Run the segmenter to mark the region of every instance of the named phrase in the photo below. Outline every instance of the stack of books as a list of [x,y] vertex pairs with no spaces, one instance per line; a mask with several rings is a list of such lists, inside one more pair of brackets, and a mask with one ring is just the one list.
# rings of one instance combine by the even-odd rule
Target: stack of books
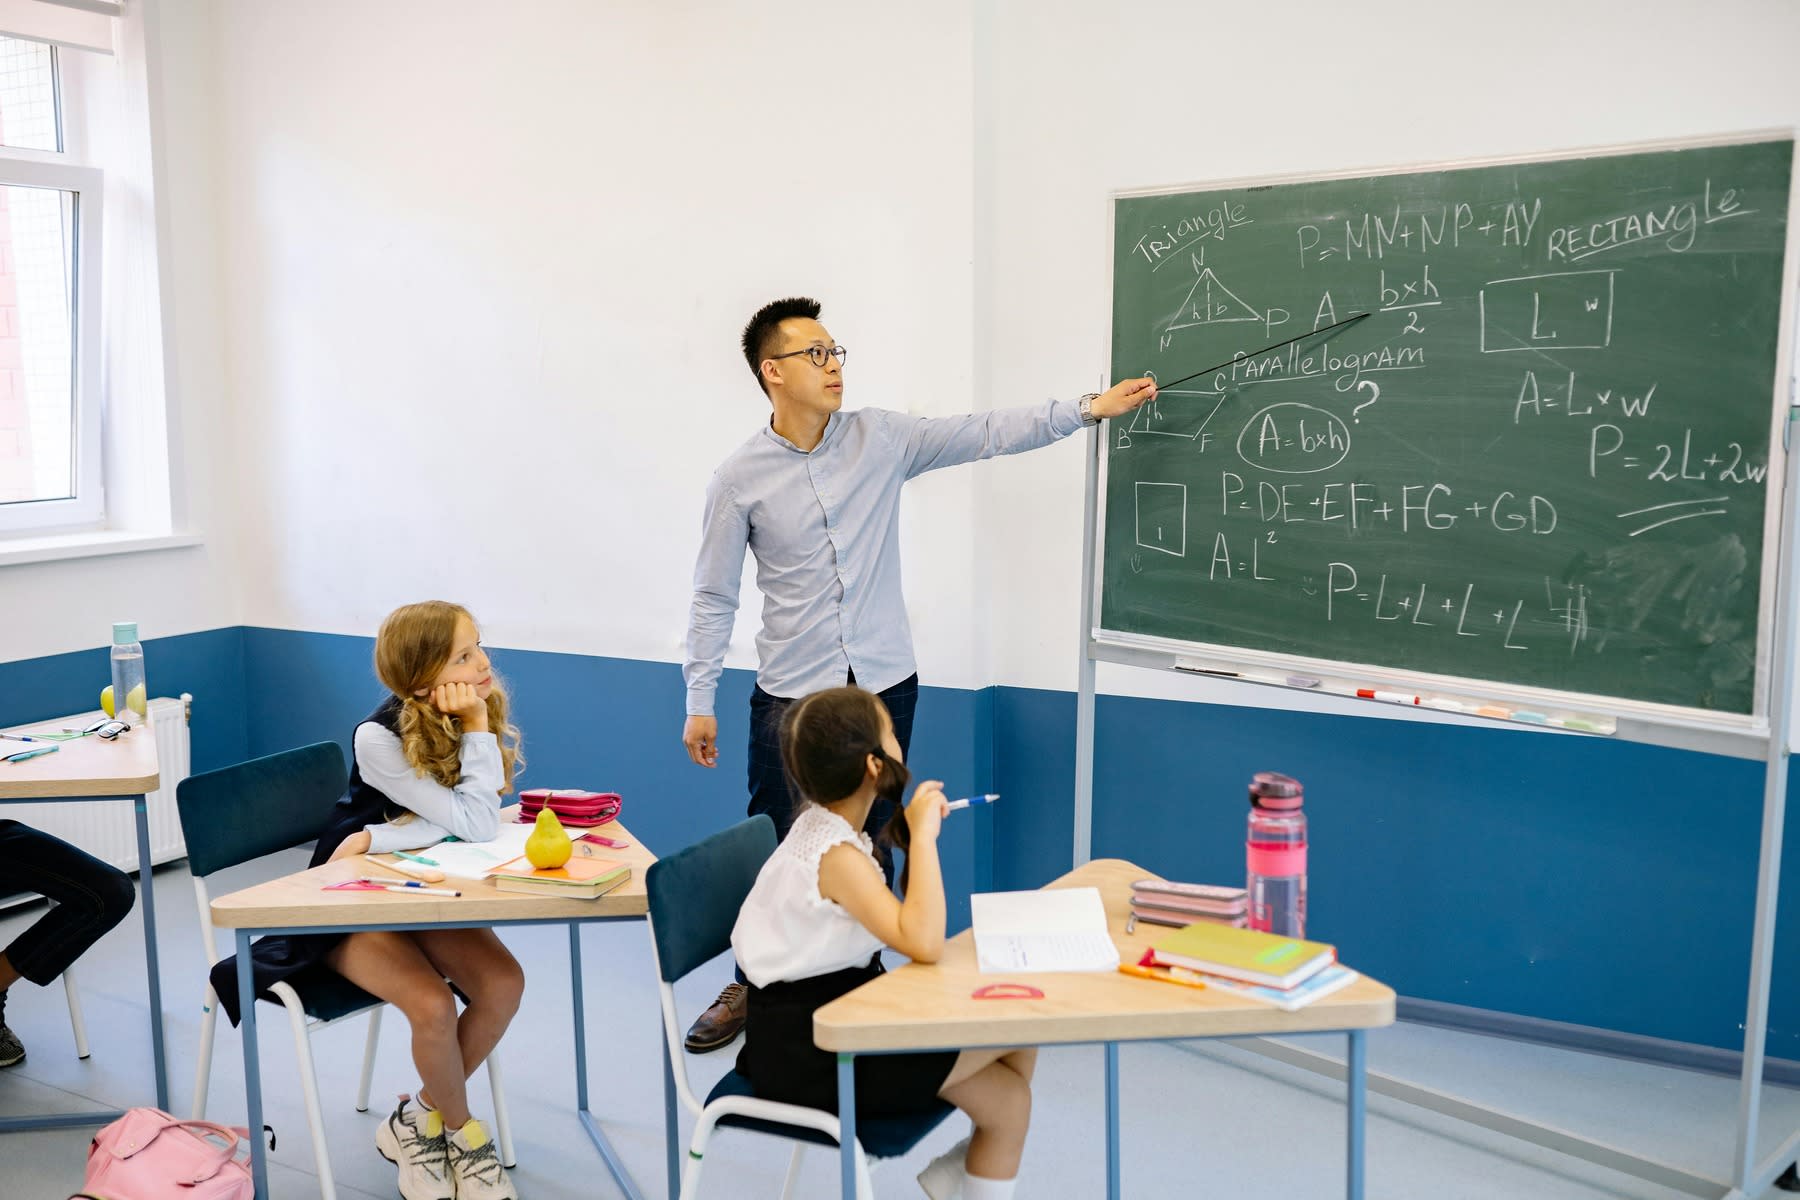
[[1181,928],[1197,921],[1208,921],[1238,927],[1245,926],[1247,918],[1247,900],[1245,888],[1172,882],[1156,879],[1144,879],[1133,884],[1131,914],[1140,921]]
[[1217,989],[1293,1011],[1352,983],[1358,975],[1337,963],[1333,946],[1208,922],[1196,922],[1158,940],[1136,965],[1123,964],[1120,971],[1165,981]]
[[629,864],[577,854],[560,867],[547,869],[534,868],[527,858],[520,856],[487,871],[498,890],[579,899],[594,899],[617,887],[631,877]]

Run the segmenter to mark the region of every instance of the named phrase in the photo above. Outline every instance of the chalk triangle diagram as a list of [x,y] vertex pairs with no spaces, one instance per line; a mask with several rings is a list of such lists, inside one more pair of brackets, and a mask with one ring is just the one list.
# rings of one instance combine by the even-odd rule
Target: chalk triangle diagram
[[1203,268],[1184,300],[1172,316],[1168,331],[1220,323],[1243,322],[1263,322],[1265,316],[1252,308],[1222,283],[1211,268]]

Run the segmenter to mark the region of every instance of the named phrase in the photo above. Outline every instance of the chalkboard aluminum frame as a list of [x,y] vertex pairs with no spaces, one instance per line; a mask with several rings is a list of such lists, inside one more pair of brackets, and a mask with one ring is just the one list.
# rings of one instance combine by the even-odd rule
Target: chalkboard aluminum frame
[[[1791,177],[1773,394],[1770,399],[1770,462],[1764,509],[1762,567],[1757,611],[1755,705],[1749,715],[1636,701],[1616,696],[1572,692],[1209,643],[1152,637],[1106,629],[1099,624],[1106,527],[1107,424],[1089,437],[1091,523],[1084,538],[1083,659],[1173,671],[1178,661],[1192,658],[1248,674],[1313,676],[1337,693],[1353,696],[1357,686],[1424,692],[1511,708],[1598,716],[1616,721],[1616,736],[1629,741],[1762,760],[1770,744],[1785,745],[1787,726],[1770,720],[1777,631],[1792,623],[1793,595],[1779,596],[1780,557],[1785,529],[1793,523],[1792,486],[1786,483],[1788,391],[1793,387],[1796,272],[1800,248],[1800,160],[1795,160]],[[1114,191],[1107,196],[1106,266],[1111,311],[1115,222],[1120,200],[1252,187],[1579,160],[1795,139],[1794,129],[1771,129],[1725,135],[1382,168],[1351,168]],[[1109,329],[1108,364],[1113,350]]]
[[[1765,523],[1762,595],[1759,600],[1757,702],[1749,718],[1556,692],[1453,679],[1225,647],[1110,634],[1098,627],[1107,425],[1088,431],[1078,678],[1073,851],[1077,866],[1092,858],[1096,663],[1102,661],[1171,671],[1185,654],[1270,672],[1288,669],[1347,679],[1346,666],[1361,681],[1432,685],[1443,679],[1447,691],[1611,713],[1617,717],[1616,736],[1642,743],[1763,760],[1765,783],[1737,1128],[1730,1184],[1582,1137],[1570,1131],[1530,1122],[1371,1071],[1369,1086],[1376,1091],[1643,1179],[1695,1194],[1737,1200],[1760,1194],[1800,1155],[1800,1132],[1793,1132],[1761,1159],[1756,1155],[1786,797],[1795,647],[1794,610],[1800,583],[1800,522],[1795,519],[1800,487],[1800,453],[1790,453],[1792,432],[1800,421],[1800,396],[1793,363],[1797,250],[1800,245],[1800,159],[1793,159],[1789,184],[1788,236],[1783,264]],[[1236,187],[1553,161],[1796,139],[1793,128],[1384,169],[1355,169],[1120,191],[1107,196],[1106,274],[1111,312],[1115,216],[1119,199]],[[1275,1043],[1263,1053],[1330,1076],[1342,1066],[1319,1055],[1304,1060]]]

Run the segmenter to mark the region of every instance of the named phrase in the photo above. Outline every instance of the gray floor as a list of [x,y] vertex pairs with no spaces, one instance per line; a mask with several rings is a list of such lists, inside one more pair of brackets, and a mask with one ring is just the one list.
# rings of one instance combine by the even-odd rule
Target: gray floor
[[[1345,1119],[1341,1087],[1223,1042],[1121,1049],[1126,1196],[1324,1197],[1341,1194]],[[1737,1081],[1419,1026],[1400,1025],[1370,1036],[1370,1068],[1717,1177],[1728,1177],[1737,1099]],[[6,1015],[29,1049],[28,1062],[0,1074],[0,1115],[152,1103],[140,917],[135,913],[78,964],[93,1056],[77,1061],[60,988],[14,987]],[[1367,1140],[1369,1196],[1385,1199],[1661,1200],[1679,1194],[1373,1096]],[[502,931],[527,970],[525,1006],[503,1043],[519,1162],[515,1177],[527,1200],[618,1195],[574,1118],[566,931],[558,927]],[[644,928],[623,922],[583,934],[593,1105],[646,1195],[664,1195],[659,1020]],[[1040,1060],[1034,1120],[1019,1196],[1092,1198],[1104,1194],[1102,1063],[1097,1047],[1048,1050]],[[339,1196],[394,1198],[394,1172],[372,1149],[374,1127],[395,1093],[416,1087],[402,1021],[393,1018],[384,1031],[369,1115],[352,1107],[364,1032],[360,1021],[326,1031],[314,1041]],[[204,965],[192,886],[183,863],[155,872],[174,1106],[185,1115],[192,1093]],[[266,1118],[280,1134],[270,1173],[274,1196],[306,1200],[319,1192],[285,1021],[265,1005],[261,1029]],[[78,1188],[91,1129],[0,1135],[0,1196],[62,1198]],[[726,1131],[708,1153],[708,1196],[777,1196],[787,1161],[787,1143]],[[235,1124],[245,1116],[238,1032],[225,1026],[219,1035],[208,1117]],[[881,1196],[920,1196],[911,1175],[967,1128],[954,1117],[907,1160],[876,1164],[873,1181]],[[1800,1091],[1766,1088],[1761,1142],[1768,1152],[1800,1125]],[[730,976],[723,960],[696,973],[679,992],[683,1015],[698,1012]],[[809,1161],[801,1196],[835,1195],[835,1159],[820,1151]],[[728,1053],[689,1059],[701,1094],[727,1066]],[[304,864],[297,856],[219,881],[221,891]],[[0,946],[42,910],[0,912]],[[479,1076],[473,1106],[483,1116],[492,1108]],[[1343,1038],[1306,1039],[1335,1055]]]

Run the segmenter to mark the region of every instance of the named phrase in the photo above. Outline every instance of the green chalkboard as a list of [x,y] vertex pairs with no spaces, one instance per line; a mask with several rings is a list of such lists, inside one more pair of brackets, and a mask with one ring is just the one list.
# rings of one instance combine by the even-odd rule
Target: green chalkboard
[[1781,476],[1769,468],[1786,385],[1776,388],[1794,141],[1779,139],[1117,197],[1114,210],[1112,374],[1169,380],[1224,363],[1105,429],[1100,631],[1209,647],[1237,648],[1726,714],[1758,712],[1759,648],[1767,636]]

